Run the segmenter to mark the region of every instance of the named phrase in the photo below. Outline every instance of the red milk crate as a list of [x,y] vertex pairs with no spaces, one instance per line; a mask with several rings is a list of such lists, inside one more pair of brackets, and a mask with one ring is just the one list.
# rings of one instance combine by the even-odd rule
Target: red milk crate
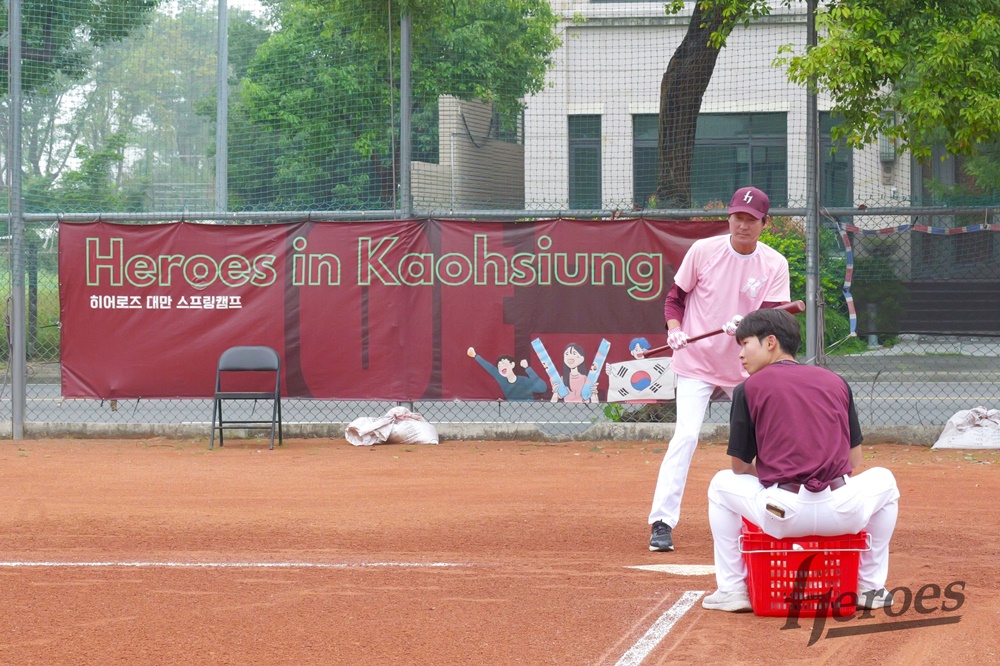
[[740,545],[748,570],[747,583],[753,611],[757,616],[786,616],[793,614],[801,617],[832,616],[846,617],[855,613],[860,552],[870,550],[870,536],[865,532],[829,537],[811,536],[777,539],[766,534],[757,526],[744,519]]

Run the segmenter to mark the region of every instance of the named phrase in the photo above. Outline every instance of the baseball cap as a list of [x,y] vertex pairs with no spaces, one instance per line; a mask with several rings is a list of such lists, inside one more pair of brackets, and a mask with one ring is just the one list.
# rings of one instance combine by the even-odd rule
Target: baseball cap
[[743,212],[753,215],[756,219],[761,219],[768,214],[769,206],[770,202],[768,196],[764,192],[757,188],[751,186],[738,189],[734,194],[729,205],[728,214]]

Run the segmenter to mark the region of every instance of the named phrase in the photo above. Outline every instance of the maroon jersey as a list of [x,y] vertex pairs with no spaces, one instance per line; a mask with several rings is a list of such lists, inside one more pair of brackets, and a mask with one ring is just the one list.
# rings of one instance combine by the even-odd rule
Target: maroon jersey
[[761,485],[768,487],[776,483],[800,483],[811,491],[823,490],[833,479],[850,473],[849,450],[862,442],[862,436],[850,387],[842,377],[824,368],[799,364],[793,361],[781,361],[762,368],[735,389],[732,400],[728,454],[750,464],[757,458],[756,467]]

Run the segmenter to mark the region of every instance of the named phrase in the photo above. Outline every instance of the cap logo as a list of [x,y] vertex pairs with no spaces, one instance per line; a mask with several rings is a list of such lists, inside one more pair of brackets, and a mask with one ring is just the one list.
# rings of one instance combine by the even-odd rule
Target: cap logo
[[750,203],[752,201],[753,197],[752,193],[748,190],[745,194],[743,198],[743,199],[746,203]]

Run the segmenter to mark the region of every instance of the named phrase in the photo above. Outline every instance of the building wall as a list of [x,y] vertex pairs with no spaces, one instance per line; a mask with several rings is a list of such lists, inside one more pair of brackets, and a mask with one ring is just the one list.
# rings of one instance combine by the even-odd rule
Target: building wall
[[442,96],[439,101],[439,164],[412,161],[411,177],[414,208],[422,212],[475,210],[480,209],[523,209],[525,203],[524,146],[505,142],[492,137],[492,106],[474,101],[463,101],[450,96]]
[[[555,210],[568,208],[569,154],[567,115],[594,114],[602,116],[602,208],[632,210],[632,114],[658,114],[660,81],[673,53],[684,37],[690,20],[690,6],[682,16],[665,17],[662,2],[621,3],[553,0],[552,6],[563,18],[559,28],[563,43],[554,55],[546,89],[526,100],[525,139],[526,207],[537,210]],[[805,50],[807,24],[804,5],[791,8],[776,7],[770,16],[736,29],[720,53],[700,110],[704,113],[782,112],[787,114],[787,162],[789,207],[806,205],[806,94],[804,88],[789,83],[784,70],[772,66],[781,45],[792,44],[798,51]],[[877,146],[853,151],[853,194],[855,205],[902,205],[908,202],[910,177],[909,158],[901,155],[884,173]],[[886,219],[869,222],[858,216],[853,224],[886,226]],[[819,97],[820,111],[830,109],[829,100]]]

